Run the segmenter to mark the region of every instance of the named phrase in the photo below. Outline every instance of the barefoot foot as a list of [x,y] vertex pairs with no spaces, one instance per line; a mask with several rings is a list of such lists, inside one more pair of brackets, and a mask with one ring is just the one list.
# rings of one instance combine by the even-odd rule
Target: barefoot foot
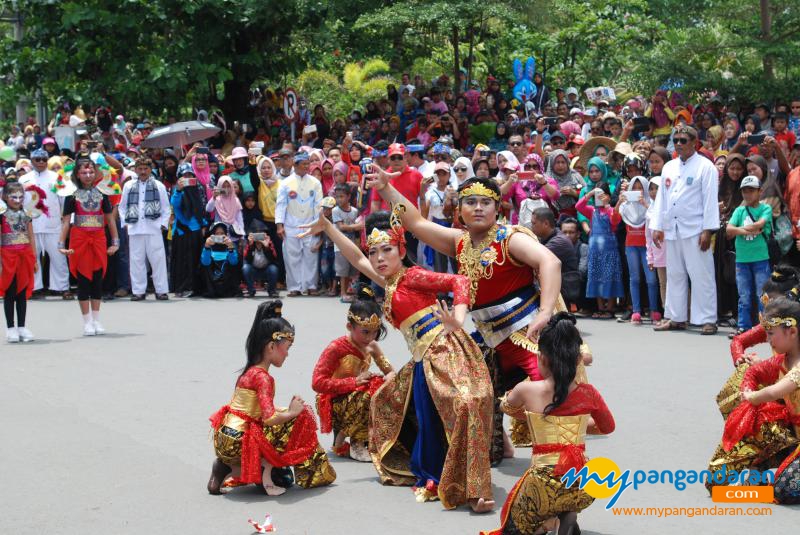
[[494,508],[495,504],[494,500],[489,500],[482,498],[477,499],[473,499],[469,500],[470,507],[472,508],[473,512],[481,514],[491,512]]

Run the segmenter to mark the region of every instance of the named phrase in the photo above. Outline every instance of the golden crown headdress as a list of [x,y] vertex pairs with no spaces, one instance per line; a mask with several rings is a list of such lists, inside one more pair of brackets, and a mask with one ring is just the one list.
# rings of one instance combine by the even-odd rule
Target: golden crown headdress
[[791,317],[784,318],[780,317],[774,317],[762,321],[762,326],[768,330],[778,326],[789,327],[795,327],[799,324],[796,319]]
[[279,342],[285,340],[294,341],[295,336],[294,332],[288,331],[279,331],[272,334],[272,341]]
[[367,318],[363,318],[349,311],[347,316],[349,320],[362,327],[370,329],[376,329],[380,328],[381,324],[381,320],[379,316],[374,313]]
[[462,198],[470,196],[481,196],[488,197],[498,202],[500,201],[500,196],[495,192],[485,186],[481,182],[476,182],[465,188],[459,193],[459,198]]

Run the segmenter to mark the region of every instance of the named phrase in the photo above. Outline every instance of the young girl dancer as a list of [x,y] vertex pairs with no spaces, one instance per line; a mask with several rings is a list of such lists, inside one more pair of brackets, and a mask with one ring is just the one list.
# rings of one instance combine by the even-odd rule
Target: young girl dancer
[[[35,238],[32,225],[32,219],[24,210],[24,187],[16,182],[10,182],[4,187],[0,204],[0,297],[3,297],[4,310],[7,328],[6,339],[8,343],[29,342],[34,341],[34,336],[26,326],[27,299],[31,296],[33,289],[33,278],[37,268],[35,257]],[[16,326],[14,315],[16,309]]]
[[[418,267],[406,267],[404,230],[394,213],[391,224],[385,211],[368,219],[368,259],[355,244],[323,216],[307,227],[307,235],[323,231],[330,236],[350,263],[385,290],[384,312],[386,317],[403,333],[413,358],[375,394],[370,411],[369,451],[383,484],[414,485],[418,502],[441,499],[445,508],[453,508],[468,502],[475,512],[487,512],[493,508],[489,456],[493,405],[491,381],[480,350],[472,339],[462,328],[469,301],[469,279],[464,276],[430,272]],[[437,302],[436,294],[453,292],[453,310]],[[415,411],[417,426],[410,417],[409,407]]]
[[575,383],[576,366],[580,356],[581,337],[575,325],[575,318],[567,313],[561,312],[553,316],[541,333],[539,340],[539,368],[544,380],[520,382],[508,395],[502,406],[504,412],[517,418],[526,418],[534,439],[532,465],[510,492],[501,512],[502,526],[497,530],[483,533],[487,535],[497,535],[523,533],[540,534],[552,529],[556,519],[560,521],[558,535],[580,534],[577,523],[577,513],[589,506],[594,500],[576,485],[566,489],[560,478],[571,468],[578,470],[585,464],[585,434],[609,434],[615,430],[615,422],[600,393],[592,385]]
[[[103,280],[108,265],[108,256],[115,254],[119,247],[119,238],[109,198],[94,186],[102,176],[97,166],[89,157],[84,155],[77,158],[72,174],[72,181],[77,189],[70,195],[65,198],[62,213],[62,228],[58,246],[60,252],[68,257],[71,275],[77,279],[79,304],[84,323],[83,336],[105,335],[105,330],[100,321],[100,310]],[[111,246],[107,246],[105,231],[106,226],[111,236]],[[65,247],[69,236],[69,250]],[[74,213],[74,223],[70,222]]]
[[[356,299],[349,307],[346,327],[348,334],[331,342],[319,358],[313,373],[312,387],[317,394],[317,408],[323,433],[334,431],[334,453],[364,462],[372,461],[368,451],[369,411],[371,398],[384,381],[384,377],[371,373],[369,369],[372,359],[389,380],[395,375],[393,369],[376,342],[385,336],[386,330],[381,320],[382,311],[375,299],[373,291],[363,284],[358,290]],[[348,436],[351,443],[344,442]]]
[[[763,326],[766,331],[769,342],[776,354],[769,359],[752,365],[745,373],[741,385],[742,402],[731,413],[726,421],[722,444],[728,453],[749,437],[762,445],[763,452],[771,452],[770,456],[762,455],[760,468],[770,468],[781,462],[775,474],[774,490],[776,503],[795,504],[800,503],[800,446],[796,448],[787,455],[786,442],[782,434],[774,435],[765,431],[764,425],[772,422],[788,424],[794,427],[794,436],[798,435],[800,428],[800,304],[793,299],[778,296],[765,307]],[[729,466],[728,469],[742,469],[754,466]]]
[[216,456],[207,488],[210,494],[218,495],[225,478],[235,470],[236,484],[256,483],[262,485],[267,495],[276,496],[284,493],[286,489],[275,485],[272,478],[272,467],[294,467],[296,484],[304,488],[328,485],[335,480],[336,474],[325,453],[319,445],[316,433],[317,428],[312,411],[296,394],[286,409],[274,406],[275,382],[269,371],[271,366],[282,367],[295,338],[294,328],[281,315],[281,301],[268,301],[259,306],[246,342],[247,362],[237,381],[231,401],[210,417],[214,435],[214,447]]

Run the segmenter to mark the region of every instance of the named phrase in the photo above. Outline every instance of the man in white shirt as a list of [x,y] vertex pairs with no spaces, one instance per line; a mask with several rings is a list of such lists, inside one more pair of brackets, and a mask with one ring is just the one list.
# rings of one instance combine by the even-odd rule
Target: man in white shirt
[[34,170],[20,177],[20,182],[24,185],[34,185],[41,189],[46,195],[44,201],[48,211],[33,220],[33,229],[35,234],[37,263],[39,267],[35,274],[34,289],[39,290],[43,289],[42,270],[40,264],[40,260],[43,254],[47,254],[49,258],[49,290],[61,292],[64,299],[72,299],[73,295],[69,291],[69,271],[67,257],[59,252],[58,242],[61,230],[62,200],[53,192],[55,183],[58,179],[58,175],[54,172],[47,169],[47,153],[42,149],[36,149],[31,154],[31,160]]
[[297,237],[305,230],[299,229],[300,225],[314,222],[323,196],[321,184],[316,178],[308,174],[309,166],[308,153],[298,152],[294,157],[294,173],[280,182],[276,201],[275,220],[278,234],[282,239],[288,297],[295,297],[305,292],[309,295],[316,295],[318,274],[318,253],[313,249],[319,240],[319,236]]
[[665,320],[654,328],[658,331],[687,329],[687,299],[691,280],[691,323],[703,326],[701,334],[710,335],[716,334],[717,302],[713,254],[710,248],[712,235],[720,226],[718,202],[718,173],[712,162],[696,152],[697,131],[688,125],[676,128],[672,139],[679,157],[666,163],[662,170],[662,185],[659,189],[654,206],[655,215],[651,222],[654,245],[667,248],[667,287],[665,309]]
[[144,156],[136,159],[135,170],[138,178],[130,180],[124,185],[118,210],[122,226],[127,229],[129,239],[130,273],[132,293],[131,301],[138,301],[146,299],[147,279],[147,263],[150,264],[157,300],[168,300],[168,282],[165,250],[162,233],[167,227],[170,217],[169,199],[164,185],[152,175],[152,161]]

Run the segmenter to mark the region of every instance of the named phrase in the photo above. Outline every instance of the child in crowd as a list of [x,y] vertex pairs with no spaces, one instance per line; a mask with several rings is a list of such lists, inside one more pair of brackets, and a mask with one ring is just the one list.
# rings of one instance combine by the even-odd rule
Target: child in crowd
[[277,252],[266,230],[266,224],[257,220],[251,224],[247,240],[248,244],[244,252],[243,275],[246,284],[249,298],[255,296],[255,281],[261,281],[266,282],[269,297],[274,298],[278,297],[277,284],[279,269],[277,261]]
[[[332,211],[332,221],[342,233],[358,245],[360,233],[363,228],[363,222],[359,218],[359,211],[350,205],[350,191],[348,186],[344,184],[339,184],[334,189],[336,204]],[[340,292],[342,302],[352,302],[352,296],[348,295],[351,282],[358,276],[358,272],[341,253],[338,247],[334,247],[335,255],[335,267],[336,275],[340,280],[341,287]]]
[[[626,223],[626,230],[625,249],[629,275],[629,283],[632,305],[631,323],[637,325],[642,323],[642,307],[640,291],[640,275],[644,273],[648,295],[648,303],[651,311],[651,320],[660,321],[660,315],[657,311],[659,288],[656,272],[648,267],[647,258],[646,235],[646,211],[650,204],[649,189],[649,183],[647,179],[640,175],[633,177],[626,190],[619,198],[615,211],[619,215],[627,204],[635,210],[628,210],[635,218],[641,215],[641,220],[633,221],[629,218]],[[639,195],[638,200],[628,200],[628,196]],[[656,318],[652,317],[652,313],[656,313]]]
[[[666,247],[656,247],[653,241],[653,237],[652,230],[650,229],[652,218],[657,217],[654,208],[654,203],[662,180],[660,176],[652,176],[649,181],[648,194],[650,201],[646,214],[645,230],[647,254],[647,264],[650,271],[655,270],[658,279],[660,296],[662,305],[666,302],[666,285],[667,281],[666,264]],[[661,320],[662,316],[653,304],[651,307],[651,319],[654,324]]]
[[789,122],[789,117],[787,113],[781,112],[776,112],[773,117],[772,121],[772,125],[774,132],[773,136],[780,146],[783,141],[788,149],[791,150],[797,141],[796,135],[788,128]]
[[[754,176],[750,175],[742,179],[740,186],[744,203],[735,209],[726,228],[727,237],[735,237],[736,263],[736,284],[739,295],[738,308],[738,329],[730,337],[744,332],[752,327],[752,301],[757,298],[757,293],[770,277],[770,265],[767,238],[772,231],[772,209],[770,205],[760,202],[760,181]],[[763,311],[763,306],[759,300],[759,311]]]
[[795,135],[795,139],[800,139],[800,98],[795,98],[791,100],[790,109],[790,114],[788,118],[788,130]]
[[229,235],[229,229],[225,223],[217,222],[210,229],[201,256],[200,263],[205,286],[205,297],[211,298],[224,297],[233,297],[241,294],[239,287],[239,272],[238,268],[239,258],[236,246]]
[[[609,206],[611,198],[610,188],[607,182],[599,182],[590,194],[583,196],[576,205],[577,211],[589,220],[591,227],[589,241],[588,279],[586,297],[597,298],[598,310],[592,317],[598,319],[610,319],[614,317],[614,308],[616,299],[624,296],[624,289],[622,281],[622,266],[615,234],[621,219],[618,213]],[[589,206],[588,201],[594,199],[595,206]]]
[[219,495],[226,477],[230,474],[239,477],[230,484],[243,484],[254,483],[261,486],[269,496],[278,496],[286,491],[272,480],[272,467],[294,467],[296,483],[301,487],[308,488],[331,484],[335,480],[336,474],[325,453],[318,444],[315,419],[311,410],[298,395],[293,396],[287,409],[274,406],[275,382],[269,371],[271,366],[282,368],[294,339],[294,328],[281,316],[282,302],[269,300],[259,306],[246,342],[247,362],[238,379],[231,401],[210,418],[214,434],[215,459],[207,488],[210,494]]
[[[330,297],[336,297],[335,256],[335,249],[333,241],[323,232],[318,243],[310,248],[314,253],[319,252],[318,260],[320,277],[323,285],[327,287],[327,295]],[[321,200],[322,215],[331,221],[333,216],[333,211],[336,205],[335,199],[331,197],[326,197]]]
[[226,176],[219,179],[217,186],[213,191],[212,197],[207,203],[206,210],[209,214],[213,213],[214,217],[214,222],[222,222],[228,227],[232,229],[232,241],[237,242],[239,237],[244,235],[244,224],[242,210],[242,205],[235,193],[233,181]]
[[31,217],[25,211],[23,205],[25,193],[23,186],[17,182],[11,182],[5,185],[0,202],[0,295],[3,299],[4,310],[7,328],[6,339],[8,343],[29,342],[34,341],[34,336],[26,326],[27,299],[32,295],[34,283],[34,274],[38,268],[35,258],[36,246]]
[[[385,337],[386,330],[381,320],[382,310],[369,286],[361,285],[357,292],[357,297],[349,307],[346,326],[347,334],[331,342],[323,352],[314,369],[312,387],[317,394],[317,408],[323,433],[334,432],[333,452],[340,456],[346,456],[365,463],[371,460],[367,447],[369,424],[370,401],[372,396],[383,383],[384,378],[369,371],[373,359],[383,374],[388,378],[394,377],[394,371],[376,341]],[[349,437],[350,444],[344,440]]]

